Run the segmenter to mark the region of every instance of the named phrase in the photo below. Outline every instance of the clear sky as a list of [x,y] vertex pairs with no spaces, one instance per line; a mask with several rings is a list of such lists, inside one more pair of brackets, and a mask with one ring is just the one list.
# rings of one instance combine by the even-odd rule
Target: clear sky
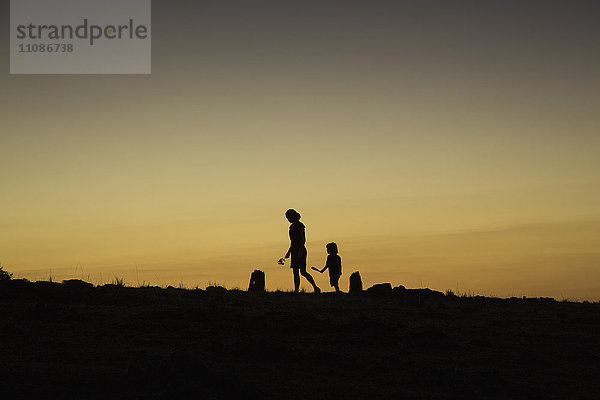
[[[497,296],[521,295],[600,299],[600,4],[595,1],[231,1],[154,1],[152,26],[153,60],[151,76],[10,76],[7,58],[0,68],[0,264],[17,275],[31,279],[82,277],[98,283],[122,276],[130,283],[205,285],[211,282],[244,287],[254,267],[266,270],[268,288],[292,289],[292,272],[275,264],[288,247],[286,208],[299,210],[307,227],[309,264],[320,266],[325,262],[325,242],[339,243],[345,275],[359,269],[367,285],[379,282]],[[8,30],[9,1],[2,0],[0,23]],[[327,279],[319,275],[316,282],[326,289]],[[7,39],[0,46],[7,57]]]

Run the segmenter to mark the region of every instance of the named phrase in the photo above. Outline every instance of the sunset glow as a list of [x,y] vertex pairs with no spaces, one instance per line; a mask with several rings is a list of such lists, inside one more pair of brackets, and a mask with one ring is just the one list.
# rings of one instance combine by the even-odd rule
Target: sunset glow
[[[9,75],[6,63],[1,74],[0,188],[0,262],[5,269],[30,280],[79,278],[96,283],[110,283],[117,275],[129,284],[204,286],[214,283],[245,288],[252,269],[264,269],[268,290],[293,288],[291,270],[276,263],[289,246],[285,209],[299,210],[307,230],[308,266],[324,267],[327,242],[336,241],[343,263],[342,290],[347,290],[349,273],[359,269],[367,286],[379,282],[491,296],[545,296],[585,300],[600,300],[600,83],[599,26],[595,2],[580,2],[519,6],[518,2],[498,2],[493,8],[478,2],[325,2],[238,2],[232,4],[153,1],[152,75],[142,76],[108,75]],[[326,288],[324,276],[314,276]]]

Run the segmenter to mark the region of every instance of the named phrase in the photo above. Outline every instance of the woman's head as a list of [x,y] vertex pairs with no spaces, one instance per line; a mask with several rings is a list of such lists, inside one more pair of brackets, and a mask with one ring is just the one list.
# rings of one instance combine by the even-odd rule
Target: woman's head
[[296,210],[292,209],[288,209],[285,214],[285,215],[289,222],[295,222],[299,221],[301,217],[299,213]]
[[332,242],[326,245],[326,249],[329,255],[330,254],[337,254],[338,252],[338,248],[336,243]]

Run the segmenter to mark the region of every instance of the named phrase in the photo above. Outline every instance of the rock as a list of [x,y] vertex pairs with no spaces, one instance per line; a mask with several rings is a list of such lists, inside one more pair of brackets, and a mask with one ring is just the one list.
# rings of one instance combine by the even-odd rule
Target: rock
[[359,271],[358,271],[351,273],[349,280],[349,293],[352,294],[362,293],[363,290],[363,286],[361,277]]
[[396,295],[400,295],[405,294],[407,290],[403,285],[398,285],[400,286],[397,286],[392,289],[392,293]]
[[59,297],[61,297],[62,289],[62,285],[57,282],[39,281],[33,282],[33,286],[38,297],[47,299],[51,299],[55,300]]
[[227,293],[227,289],[221,286],[208,286],[207,288],[206,286],[205,292],[206,294],[217,295],[221,295]]
[[443,301],[447,298],[444,293],[426,288],[422,289],[408,289],[404,294],[404,298],[410,302],[416,304],[421,304],[425,302],[434,301]]
[[74,279],[70,280],[64,280],[62,283],[62,293],[60,297],[62,301],[71,302],[76,302],[78,303],[91,301],[92,297],[94,293],[93,285],[78,279]]
[[93,284],[77,279],[72,279],[68,280],[64,280],[62,283],[64,288],[75,290],[80,289],[89,289],[93,288]]
[[376,284],[372,286],[365,291],[366,294],[379,296],[383,296],[390,295],[392,292],[392,287],[390,283],[382,283],[380,284]]
[[257,269],[253,271],[251,275],[249,284],[248,291],[263,292],[265,291],[265,273],[262,271]]
[[122,288],[122,286],[118,286],[118,285],[112,283],[108,283],[101,286],[100,288],[107,290],[114,290]]
[[37,281],[33,283],[35,288],[52,289],[60,287],[61,284],[57,282],[41,281]]

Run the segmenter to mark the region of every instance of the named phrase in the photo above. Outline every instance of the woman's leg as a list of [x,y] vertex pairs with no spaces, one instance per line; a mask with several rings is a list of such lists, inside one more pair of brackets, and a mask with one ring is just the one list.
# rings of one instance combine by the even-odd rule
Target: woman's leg
[[308,273],[306,269],[302,269],[301,273],[308,281],[313,287],[314,291],[316,292],[320,292],[320,290],[316,284],[312,276]]
[[298,268],[293,268],[294,284],[296,294],[299,290],[300,282],[300,276],[299,272],[300,272]]

